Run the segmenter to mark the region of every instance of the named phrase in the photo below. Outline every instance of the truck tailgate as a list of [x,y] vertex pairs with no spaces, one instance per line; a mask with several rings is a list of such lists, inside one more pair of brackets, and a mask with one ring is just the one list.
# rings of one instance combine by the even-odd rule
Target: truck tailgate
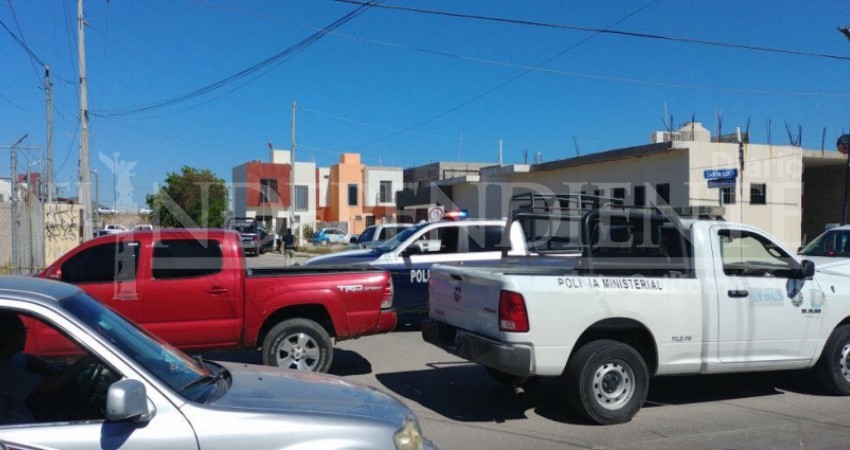
[[498,319],[499,295],[503,287],[499,277],[503,269],[499,267],[462,267],[443,265],[432,266],[429,288],[429,318],[485,336],[497,338],[500,334]]

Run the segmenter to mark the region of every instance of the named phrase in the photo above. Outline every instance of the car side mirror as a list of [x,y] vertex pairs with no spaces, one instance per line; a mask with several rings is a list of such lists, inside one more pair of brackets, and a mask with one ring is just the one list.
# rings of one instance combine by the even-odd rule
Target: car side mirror
[[358,237],[356,236],[352,236],[349,241],[351,244],[355,244],[358,243]]
[[424,254],[424,252],[420,245],[418,243],[414,243],[409,246],[402,251],[401,256],[405,257],[407,256]]
[[154,412],[149,406],[145,386],[139,380],[126,379],[115,382],[111,385],[107,392],[106,407],[106,421],[128,421],[136,423],[142,423],[150,421],[153,418]]
[[800,274],[801,278],[808,279],[814,277],[815,271],[815,263],[809,260],[801,260],[801,265]]

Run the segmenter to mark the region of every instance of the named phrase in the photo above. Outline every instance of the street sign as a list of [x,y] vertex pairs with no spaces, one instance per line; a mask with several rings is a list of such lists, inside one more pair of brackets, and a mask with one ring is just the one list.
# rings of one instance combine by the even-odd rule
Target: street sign
[[717,188],[736,187],[736,178],[720,178],[718,179],[710,179],[707,181],[708,185],[708,188]]
[[704,170],[704,178],[708,180],[717,179],[721,179],[736,178],[738,174],[738,170],[733,168],[734,169],[708,169]]
[[444,216],[444,212],[443,208],[438,206],[434,206],[429,209],[428,213],[428,217],[430,221],[438,221],[442,220]]

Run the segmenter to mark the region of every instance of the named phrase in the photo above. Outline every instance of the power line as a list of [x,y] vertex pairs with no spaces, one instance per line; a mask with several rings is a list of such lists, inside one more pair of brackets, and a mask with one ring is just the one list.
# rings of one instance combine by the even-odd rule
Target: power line
[[[11,14],[21,38],[20,41],[25,49],[29,50],[22,30],[16,14],[12,4],[11,0],[7,0]],[[44,86],[42,81],[38,70],[35,66],[33,59],[38,60],[38,57],[34,58],[34,54],[32,51],[28,51],[30,58],[30,63],[34,71],[35,77],[39,80],[40,86]],[[43,67],[45,66],[42,62],[41,65]]]
[[[792,50],[744,44],[740,44],[691,38],[687,38],[635,32],[614,30],[609,29],[560,24],[514,19],[466,14],[406,7],[394,5],[375,5],[375,7],[380,8],[457,18],[480,20],[511,24],[570,30],[574,31],[589,32],[639,38],[659,40],[738,49],[801,56],[822,58],[846,61],[850,61],[850,57],[830,54]],[[364,3],[354,0],[333,0],[337,2],[359,5]]]
[[[270,66],[273,68],[310,47],[321,39],[329,32],[343,25],[364,12],[372,6],[379,4],[382,0],[374,0],[368,3],[363,3],[356,9],[333,22],[323,29],[314,33],[290,47],[250,67],[228,77],[203,87],[175,97],[143,106],[138,107],[108,110],[90,111],[94,116],[107,117],[129,115],[164,108],[187,101],[217,90],[231,83],[246,77]],[[270,72],[270,70],[257,76]]]
[[[474,63],[527,70],[546,74],[643,85],[668,88],[715,91],[735,93],[767,95],[808,96],[833,97],[849,97],[850,93],[837,92],[817,92],[813,91],[805,92],[702,85],[695,85],[603,75],[558,70],[489,59],[466,55],[406,45],[356,36],[338,32],[328,32],[327,34],[335,37],[392,48],[467,61]],[[275,21],[313,30],[320,30],[320,27],[301,23],[274,16],[246,11],[198,0],[193,0],[196,3],[235,13],[263,19]],[[376,128],[398,129],[375,124],[361,123]],[[305,111],[330,116],[331,113],[305,110]],[[339,118],[340,120],[355,123],[354,119]]]
[[[418,128],[436,120],[462,108],[516,81],[533,72],[533,69],[539,68],[587,42],[602,33],[597,32],[536,65],[501,83],[445,111],[396,133],[361,144],[358,147],[366,146],[387,140],[400,134]],[[639,13],[657,2],[659,0],[654,0],[635,10],[611,24],[608,28],[615,26]]]

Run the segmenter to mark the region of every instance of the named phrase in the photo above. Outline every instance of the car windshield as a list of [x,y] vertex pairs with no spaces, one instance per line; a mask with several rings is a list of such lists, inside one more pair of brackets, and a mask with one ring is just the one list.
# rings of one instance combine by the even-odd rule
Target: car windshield
[[144,368],[152,375],[170,387],[177,393],[192,401],[203,401],[208,398],[215,387],[216,375],[199,362],[195,360],[141,328],[101,305],[86,294],[80,294],[62,301],[62,306],[72,315],[117,347],[127,356]]
[[809,256],[835,256],[850,257],[850,244],[847,243],[850,239],[850,230],[829,230],[818,237],[807,245],[799,254]]
[[429,222],[424,222],[408,228],[398,234],[391,239],[388,240],[374,249],[383,252],[391,252],[413,235],[426,226],[429,225]]

